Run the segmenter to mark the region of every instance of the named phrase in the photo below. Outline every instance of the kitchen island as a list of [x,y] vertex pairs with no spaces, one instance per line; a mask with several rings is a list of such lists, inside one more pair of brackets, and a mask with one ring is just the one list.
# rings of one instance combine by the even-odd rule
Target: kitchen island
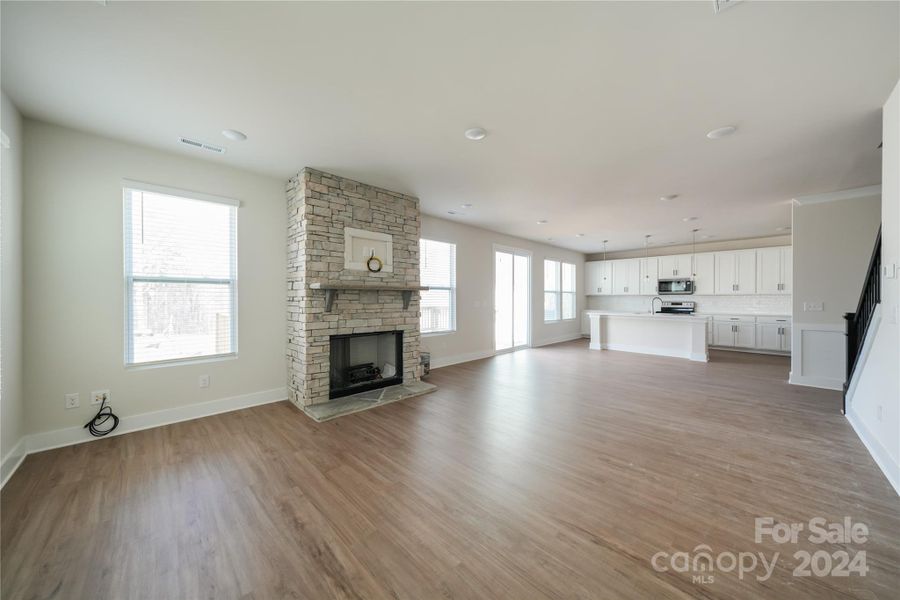
[[590,350],[613,350],[682,358],[703,362],[708,362],[707,331],[708,317],[685,314],[633,313],[596,310],[585,311],[590,320]]

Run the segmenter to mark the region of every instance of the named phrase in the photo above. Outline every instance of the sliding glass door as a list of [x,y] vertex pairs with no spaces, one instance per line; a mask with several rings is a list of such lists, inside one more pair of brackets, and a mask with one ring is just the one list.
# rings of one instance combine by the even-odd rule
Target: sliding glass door
[[495,350],[500,351],[514,350],[527,346],[529,342],[530,326],[530,271],[531,255],[527,251],[511,248],[495,247],[494,267],[495,271],[494,301],[495,307]]

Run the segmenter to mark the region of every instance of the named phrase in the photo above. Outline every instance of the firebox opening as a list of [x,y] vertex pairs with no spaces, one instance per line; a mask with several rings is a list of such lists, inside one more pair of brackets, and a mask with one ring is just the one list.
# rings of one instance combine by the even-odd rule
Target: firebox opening
[[330,375],[329,398],[333,399],[357,393],[403,383],[403,331],[398,331],[379,332],[330,336]]

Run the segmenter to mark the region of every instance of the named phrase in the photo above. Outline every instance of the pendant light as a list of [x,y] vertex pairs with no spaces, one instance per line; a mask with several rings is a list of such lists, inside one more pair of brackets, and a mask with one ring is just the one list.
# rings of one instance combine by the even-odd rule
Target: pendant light
[[649,255],[648,256],[649,250],[649,240],[652,236],[650,233],[645,235],[644,247],[645,253],[644,251],[645,257],[644,255],[645,263],[645,279],[649,279],[649,270],[646,266]]
[[603,260],[606,261],[607,259],[607,255],[606,257],[607,251],[607,244],[609,240],[603,240]]
[[[692,271],[695,271],[696,269],[696,233],[701,230],[698,228],[692,229],[692,267],[693,267]],[[692,276],[696,279],[696,273],[692,272]]]

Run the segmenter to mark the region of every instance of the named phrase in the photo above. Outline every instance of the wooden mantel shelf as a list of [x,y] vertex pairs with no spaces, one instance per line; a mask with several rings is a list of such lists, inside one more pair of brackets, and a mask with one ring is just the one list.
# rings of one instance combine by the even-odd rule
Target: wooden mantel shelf
[[425,291],[430,288],[423,286],[412,286],[400,284],[381,283],[365,284],[336,281],[334,282],[314,282],[309,284],[310,289],[321,290],[325,290],[325,299],[326,301],[325,312],[331,312],[334,298],[337,292],[342,290],[346,291],[350,290],[355,291],[400,291],[402,298],[404,310],[408,309],[411,298],[412,291]]

